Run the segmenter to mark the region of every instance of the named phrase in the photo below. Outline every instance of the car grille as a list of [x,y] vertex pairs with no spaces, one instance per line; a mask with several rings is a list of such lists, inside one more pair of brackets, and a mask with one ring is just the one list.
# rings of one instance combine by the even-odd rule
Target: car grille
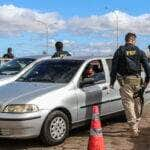
[[5,136],[10,135],[11,134],[11,130],[9,129],[1,128],[0,131],[0,135]]
[[4,111],[3,110],[3,106],[1,104],[0,106],[0,112]]
[[0,105],[0,112],[2,112],[2,105]]

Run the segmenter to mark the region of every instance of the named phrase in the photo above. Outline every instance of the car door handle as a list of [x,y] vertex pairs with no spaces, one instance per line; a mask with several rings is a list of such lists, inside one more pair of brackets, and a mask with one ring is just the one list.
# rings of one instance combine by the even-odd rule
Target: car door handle
[[103,88],[102,86],[102,91],[106,91],[106,94],[110,94],[111,92],[109,87],[108,86],[104,86]]
[[107,90],[108,88],[109,87],[106,86],[102,87],[102,90]]

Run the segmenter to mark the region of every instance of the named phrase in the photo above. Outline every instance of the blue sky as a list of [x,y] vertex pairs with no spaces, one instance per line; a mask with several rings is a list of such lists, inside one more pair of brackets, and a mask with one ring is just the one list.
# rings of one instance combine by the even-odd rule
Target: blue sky
[[148,0],[136,1],[138,0],[73,0],[49,0],[0,0],[0,4],[3,5],[5,4],[6,5],[12,4],[19,7],[23,7],[27,8],[36,9],[44,12],[53,11],[59,12],[63,17],[71,17],[74,15],[85,16],[89,16],[89,15],[105,13],[106,12],[105,8],[108,7],[109,7],[110,11],[111,9],[113,10],[117,9],[128,12],[131,14],[135,15],[139,15],[144,13],[148,13],[150,10],[149,4]]
[[[46,39],[45,36],[45,28],[40,24],[36,24],[34,28],[33,22],[30,28],[28,24],[23,27],[23,24],[20,23],[24,16],[29,22],[34,20],[32,18],[39,20],[39,18],[44,22],[48,24],[52,21],[56,22],[59,24],[57,29],[53,33],[49,33],[49,52],[51,55],[54,51],[54,46],[55,41],[60,40],[66,43],[65,48],[75,54],[82,51],[82,55],[86,52],[95,54],[100,53],[106,52],[110,53],[115,50],[116,40],[116,29],[115,25],[116,23],[116,19],[115,15],[118,14],[120,22],[119,27],[120,31],[119,38],[119,44],[123,44],[123,38],[125,33],[129,31],[138,32],[137,35],[139,35],[138,42],[141,48],[145,49],[150,42],[150,22],[147,20],[150,19],[150,2],[147,0],[140,1],[134,0],[123,0],[125,1],[117,0],[54,0],[0,0],[0,23],[2,20],[6,32],[0,31],[1,34],[0,39],[1,43],[0,50],[0,56],[6,51],[7,47],[12,47],[16,56],[20,56],[34,54],[38,54],[45,50]],[[13,17],[17,17],[16,21],[13,25],[9,20],[12,13],[14,13]],[[50,14],[46,20],[46,14],[55,13],[58,15],[53,15],[52,19],[46,22],[51,16]],[[21,15],[23,10],[27,11],[26,15]],[[51,25],[49,30],[51,30],[53,26]],[[42,30],[40,34],[38,30]],[[10,7],[12,12],[9,12]],[[6,16],[4,20],[3,15]],[[131,28],[127,29],[129,25]],[[15,23],[16,27],[13,27]],[[11,35],[7,34],[11,32]],[[37,11],[38,15],[35,14]],[[111,20],[112,17],[114,21]],[[113,11],[117,10],[117,12]],[[8,13],[8,15],[4,15]],[[27,22],[23,23],[26,24]]]

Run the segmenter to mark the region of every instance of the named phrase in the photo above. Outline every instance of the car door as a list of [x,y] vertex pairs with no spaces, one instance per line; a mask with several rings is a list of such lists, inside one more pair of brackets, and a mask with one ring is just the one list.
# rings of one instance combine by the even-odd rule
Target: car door
[[[98,104],[100,107],[100,104],[102,100],[102,86],[99,85],[103,85],[106,81],[105,80],[105,74],[103,70],[99,76],[97,77],[101,78],[93,84],[89,84],[85,85],[82,87],[79,86],[77,90],[76,89],[76,93],[78,98],[78,120],[80,121],[84,120],[91,119],[92,113],[92,107],[94,104]],[[108,110],[109,108],[109,103],[108,103],[104,105],[104,109]],[[94,61],[91,61],[87,66],[92,62]],[[101,63],[101,60],[97,60],[100,61]],[[106,92],[106,90],[103,91]],[[85,71],[84,69],[83,72]],[[86,70],[86,67],[85,68]]]
[[115,87],[114,85],[114,89],[110,89],[109,87],[110,83],[110,73],[108,65],[105,58],[104,57],[101,61],[103,66],[102,68],[103,68],[102,72],[99,73],[105,74],[105,79],[104,77],[100,79],[100,83],[96,85],[100,86],[99,87],[99,89],[102,93],[102,99],[99,106],[100,106],[101,114],[103,116],[112,114],[119,111],[123,109],[122,107],[122,103],[120,97],[121,99],[119,92],[119,85],[116,81]]
[[80,95],[81,93],[80,98],[81,96],[82,95],[82,100],[84,101],[80,101],[81,99],[79,99],[79,102],[78,101],[79,106],[79,110],[81,110],[78,112],[83,112],[83,118],[88,119],[92,118],[91,117],[92,111],[92,106],[95,104],[99,104],[101,100],[102,95],[100,91],[98,86],[94,84],[95,85],[89,85],[85,87],[80,88]]
[[[111,113],[115,113],[123,110],[123,107],[121,99],[120,92],[119,93],[120,86],[117,80],[116,81],[114,85],[114,88],[112,89],[110,89],[109,94],[106,95],[108,96],[103,98],[108,100],[105,101],[111,102],[110,103],[110,109]],[[107,79],[108,77],[108,81],[110,84],[110,74],[112,62],[112,59],[106,59],[106,65],[108,68],[108,75]]]

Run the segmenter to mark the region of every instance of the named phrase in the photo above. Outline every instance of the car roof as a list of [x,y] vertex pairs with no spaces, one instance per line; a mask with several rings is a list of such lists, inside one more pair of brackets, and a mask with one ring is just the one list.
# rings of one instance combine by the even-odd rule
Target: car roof
[[65,56],[67,57],[59,58],[53,58],[55,59],[59,59],[72,60],[84,60],[95,59],[99,58],[97,59],[112,59],[111,55],[110,57],[94,56]]
[[58,58],[51,58],[51,55],[46,55],[48,54],[44,55],[33,55],[21,57],[15,58],[16,59],[23,59],[28,58],[38,60],[36,59],[41,59],[39,60],[44,59],[51,59],[56,60],[57,59],[72,60],[83,60],[86,61],[84,60],[95,59],[112,59],[112,57],[110,56],[104,57],[106,56],[102,57],[104,56],[65,56],[62,58],[56,57]]
[[35,59],[35,60],[45,57],[50,57],[50,55],[29,55],[31,56],[18,57],[14,59],[26,59],[24,58],[28,59],[26,58],[31,59]]

